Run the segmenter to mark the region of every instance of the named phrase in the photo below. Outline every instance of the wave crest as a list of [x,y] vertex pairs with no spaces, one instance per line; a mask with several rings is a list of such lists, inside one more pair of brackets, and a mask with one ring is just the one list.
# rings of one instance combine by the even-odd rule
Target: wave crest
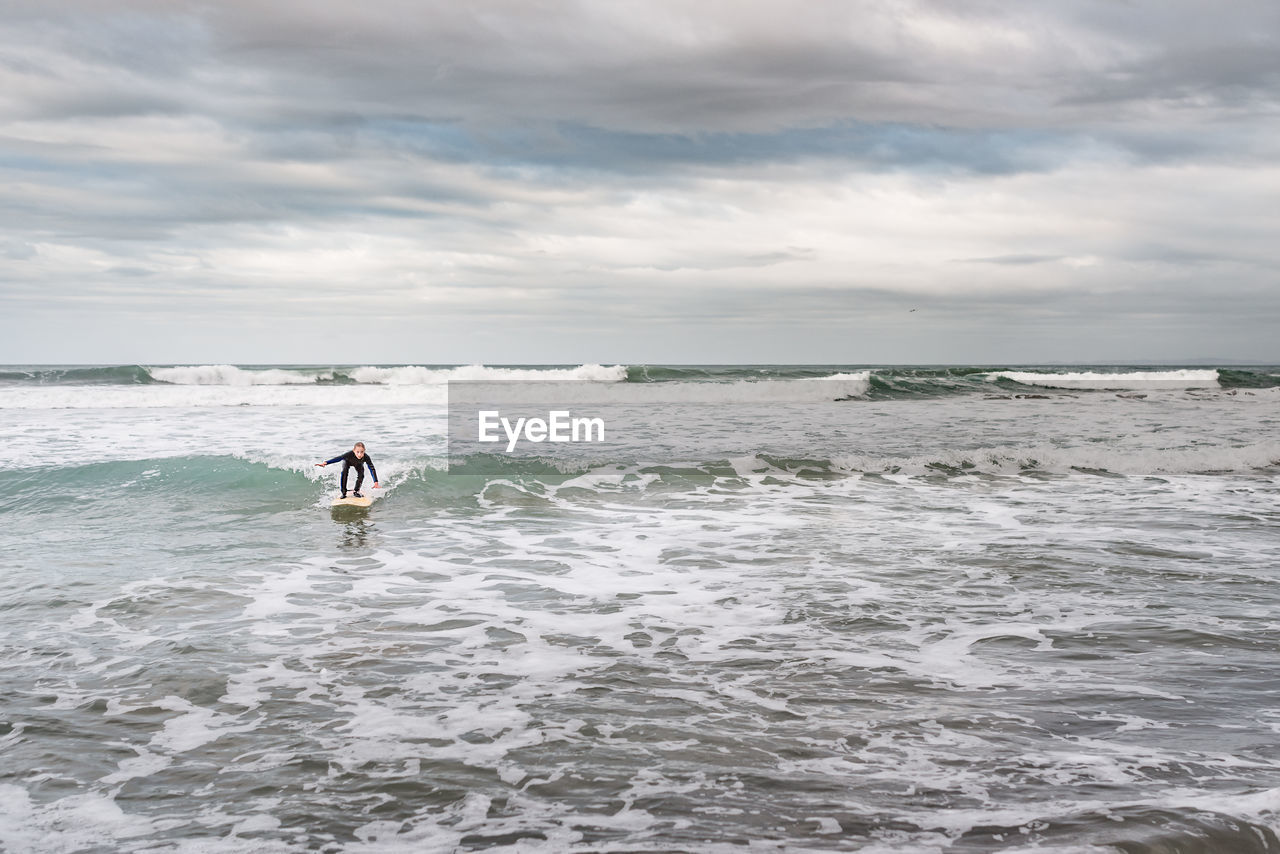
[[988,375],[988,381],[1003,379],[1021,384],[1053,388],[1106,390],[1219,388],[1219,374],[1216,369],[1202,370],[1185,369],[1166,371],[1141,371],[1121,373],[1099,372],[1042,373],[1027,371],[997,371]]
[[147,368],[152,378],[160,382],[177,385],[220,385],[231,386],[312,384],[322,380],[333,380],[334,371],[306,371],[279,369],[267,369],[253,370],[225,364],[221,365],[202,365]]
[[431,368],[420,366],[377,367],[366,366],[353,369],[347,374],[357,383],[393,385],[434,385],[454,381],[557,381],[624,382],[627,378],[627,366],[620,365],[585,364],[570,368],[515,368],[491,367],[475,364],[448,368]]

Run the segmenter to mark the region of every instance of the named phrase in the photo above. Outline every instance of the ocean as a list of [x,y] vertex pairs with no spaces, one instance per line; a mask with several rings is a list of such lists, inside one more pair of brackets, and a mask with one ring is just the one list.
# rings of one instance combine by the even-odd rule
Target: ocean
[[[0,850],[7,852],[981,852],[1274,852],[1280,842],[1280,366],[148,366],[0,367]],[[571,379],[651,417],[650,431],[583,461],[505,460],[497,451],[466,475],[452,471],[446,416],[450,381],[531,383]],[[331,510],[338,470],[314,466],[365,441],[383,486],[368,511]]]

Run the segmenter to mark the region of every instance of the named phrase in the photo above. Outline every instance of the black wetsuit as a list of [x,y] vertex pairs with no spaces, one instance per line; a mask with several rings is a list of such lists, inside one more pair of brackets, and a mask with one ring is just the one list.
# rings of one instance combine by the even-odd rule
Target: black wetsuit
[[373,462],[367,453],[362,457],[356,457],[354,451],[349,451],[326,461],[326,465],[341,461],[343,465],[340,481],[341,494],[345,497],[347,490],[347,478],[349,469],[355,468],[357,473],[354,491],[359,493],[364,477],[364,465],[368,466],[370,475],[376,484],[379,480]]

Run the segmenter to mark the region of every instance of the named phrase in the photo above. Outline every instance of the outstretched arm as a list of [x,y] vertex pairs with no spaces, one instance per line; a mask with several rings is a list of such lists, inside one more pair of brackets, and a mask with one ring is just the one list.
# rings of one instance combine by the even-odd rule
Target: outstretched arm
[[341,461],[343,458],[343,454],[338,456],[321,463],[314,464],[319,467],[324,467],[331,464]]

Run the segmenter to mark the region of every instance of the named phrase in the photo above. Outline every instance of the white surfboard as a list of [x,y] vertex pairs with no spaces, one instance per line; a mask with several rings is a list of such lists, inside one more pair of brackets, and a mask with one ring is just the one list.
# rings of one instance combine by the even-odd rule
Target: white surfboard
[[332,500],[331,507],[345,506],[360,507],[369,507],[374,500],[370,495],[363,497],[348,497],[344,498],[336,497]]

